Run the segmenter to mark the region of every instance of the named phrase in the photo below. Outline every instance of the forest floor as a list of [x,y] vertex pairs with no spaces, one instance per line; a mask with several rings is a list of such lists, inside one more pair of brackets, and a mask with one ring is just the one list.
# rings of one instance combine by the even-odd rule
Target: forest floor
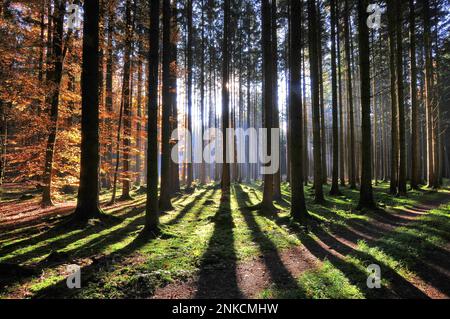
[[[289,216],[289,188],[285,184],[282,189],[282,200],[276,202],[278,213],[253,212],[246,208],[261,201],[262,193],[261,184],[233,184],[230,204],[220,203],[220,189],[213,184],[197,188],[193,194],[182,194],[173,199],[175,210],[161,215],[162,231],[156,239],[140,236],[144,218],[145,196],[137,191],[133,193],[134,200],[103,208],[107,213],[117,217],[104,221],[92,220],[86,228],[68,228],[64,222],[74,208],[74,196],[69,195],[58,198],[61,203],[51,208],[41,209],[38,204],[38,194],[32,189],[7,184],[2,188],[0,206],[0,298],[450,298],[450,192],[448,188],[436,192],[425,189],[410,192],[407,197],[393,197],[388,194],[388,183],[381,183],[374,189],[380,210],[362,212],[355,210],[359,194],[357,190],[343,189],[341,197],[327,197],[324,205],[314,205],[310,188],[306,187],[308,208],[312,217],[307,230],[292,222]],[[68,268],[72,263],[81,266],[82,289],[68,289],[66,283]],[[366,267],[372,264],[380,265],[382,284],[381,289],[368,289],[367,284],[368,272]],[[106,191],[100,198],[104,206],[110,196]]]

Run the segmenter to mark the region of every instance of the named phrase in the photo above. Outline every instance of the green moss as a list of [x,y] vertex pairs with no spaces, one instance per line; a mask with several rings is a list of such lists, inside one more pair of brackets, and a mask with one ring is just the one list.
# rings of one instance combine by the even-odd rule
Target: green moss
[[[135,200],[105,211],[110,214],[121,218],[111,224],[95,223],[84,229],[70,230],[55,228],[28,236],[26,232],[2,239],[0,246],[0,262],[14,262],[33,265],[43,271],[43,275],[12,281],[0,295],[5,296],[18,290],[22,284],[28,288],[32,296],[49,296],[83,298],[148,298],[156,288],[180,279],[192,277],[205,267],[224,267],[275,251],[280,251],[303,244],[309,250],[322,238],[317,232],[303,233],[291,219],[289,209],[289,185],[282,184],[283,200],[275,203],[280,212],[273,215],[247,209],[261,201],[262,195],[261,183],[233,185],[230,207],[226,208],[220,206],[220,190],[213,184],[197,188],[195,193],[177,197],[173,201],[175,210],[161,215],[162,233],[158,238],[152,239],[139,238],[143,226],[145,195],[134,194]],[[378,296],[365,289],[366,268],[368,264],[375,262],[388,269],[391,275],[383,279],[383,285],[389,288],[393,273],[408,279],[416,275],[414,262],[448,243],[450,231],[449,214],[450,206],[446,205],[422,217],[418,221],[385,234],[375,242],[360,241],[342,260],[326,260],[320,268],[309,271],[297,278],[299,288],[287,291],[278,291],[274,288],[264,290],[260,296],[266,298],[356,298]],[[372,220],[377,218],[377,212],[359,212],[354,209],[359,196],[359,191],[344,189],[342,197],[328,197],[325,205],[315,205],[310,190],[306,186],[307,204],[316,229],[325,230],[330,235],[337,231],[347,230],[355,225],[370,228]],[[376,200],[389,212],[395,208],[413,206],[423,199],[436,200],[443,194],[436,192],[412,191],[407,198],[396,198],[388,195],[388,183],[381,183],[376,188]],[[70,291],[65,286],[61,263],[77,262],[82,259],[93,259],[94,256],[101,261],[82,267],[83,289]],[[46,258],[52,250],[66,254],[68,258],[55,264],[47,263]],[[104,193],[102,198],[107,199],[110,194]],[[326,185],[325,194],[330,189]]]
[[351,284],[344,274],[333,266],[330,262],[325,261],[321,267],[317,269],[307,271],[300,276],[297,281],[298,287],[297,289],[290,289],[281,291],[274,289],[267,289],[262,292],[260,296],[261,298],[270,299],[351,299],[361,299],[364,297],[357,287]]

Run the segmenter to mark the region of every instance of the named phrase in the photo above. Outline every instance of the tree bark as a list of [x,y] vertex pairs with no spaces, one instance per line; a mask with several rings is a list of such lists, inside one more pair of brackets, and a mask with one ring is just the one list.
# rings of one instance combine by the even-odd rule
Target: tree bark
[[310,67],[311,89],[313,135],[314,176],[315,202],[320,203],[324,202],[323,185],[321,153],[320,124],[320,112],[319,89],[319,65],[318,56],[319,52],[318,47],[318,43],[316,31],[317,31],[317,10],[315,0],[308,0],[308,15],[309,37],[309,49]]
[[51,193],[53,170],[53,166],[55,147],[58,128],[59,98],[63,67],[63,42],[65,6],[65,2],[61,0],[56,0],[55,3],[53,39],[52,42],[52,56],[53,64],[51,69],[48,74],[49,76],[48,82],[50,86],[50,91],[48,101],[50,104],[50,122],[49,133],[47,141],[45,161],[43,180],[44,184],[44,187],[42,199],[42,206],[49,206],[53,205],[51,197]]
[[141,185],[142,166],[142,159],[141,155],[142,147],[142,119],[143,114],[142,110],[143,98],[142,94],[143,76],[143,39],[141,36],[141,31],[139,31],[139,35],[140,39],[138,46],[137,65],[137,76],[138,80],[137,85],[137,112],[136,135],[136,154],[135,163],[136,183],[137,187]]
[[399,156],[398,191],[399,195],[406,195],[407,191],[406,182],[406,161],[405,116],[403,85],[403,45],[402,28],[403,24],[402,13],[402,1],[396,1],[396,10],[397,14],[396,27],[397,51],[396,53],[397,81],[396,80],[397,87],[397,96],[399,132]]
[[[178,128],[178,119],[177,96],[177,76],[178,72],[177,55],[178,28],[176,0],[174,0],[171,5],[171,20],[170,53],[171,58],[170,63],[170,98],[171,104],[170,127],[170,132],[172,132]],[[170,166],[170,190],[171,194],[180,193],[179,174],[179,169],[178,160],[172,160],[172,156],[169,162]],[[176,140],[170,140],[170,148],[169,152],[171,155],[172,146],[179,142]],[[177,158],[178,154],[176,154]]]
[[[262,0],[262,40],[263,62],[263,86],[262,90],[263,96],[263,104],[264,120],[263,127],[267,132],[266,136],[267,140],[266,144],[267,150],[267,154],[271,156],[271,130],[273,126],[273,69],[273,54],[271,34],[271,8],[269,0]],[[261,204],[263,209],[272,210],[273,208],[273,186],[274,174],[264,174],[264,180],[263,199]]]
[[150,19],[149,42],[150,45],[148,57],[148,98],[147,102],[148,114],[147,163],[147,187],[145,225],[145,230],[150,232],[156,230],[159,224],[158,193],[158,86],[159,56],[159,39],[160,27],[159,23],[160,11],[160,0],[151,0],[150,5]]
[[425,69],[425,95],[427,138],[427,150],[428,158],[427,162],[428,172],[427,171],[428,179],[428,186],[431,188],[437,188],[438,184],[435,163],[435,157],[437,154],[436,145],[434,141],[435,131],[436,128],[434,118],[435,114],[434,109],[433,96],[434,89],[433,80],[434,76],[432,55],[431,34],[430,9],[429,10],[430,5],[429,0],[424,0],[423,3],[424,37]]
[[330,195],[340,195],[339,186],[339,157],[338,124],[338,96],[337,87],[336,44],[336,5],[335,0],[330,0],[331,20],[331,65],[332,107],[332,128],[333,132],[332,143],[333,162],[332,169],[332,184],[330,192]]
[[95,1],[85,1],[84,6],[83,53],[82,76],[81,82],[82,84],[82,107],[81,130],[81,149],[80,172],[80,184],[78,192],[77,207],[74,214],[77,219],[83,221],[101,214],[99,206],[99,178],[98,180],[100,156],[99,155],[99,93],[98,89],[99,73],[99,0]]
[[[292,18],[301,16],[302,6],[299,0],[290,0],[291,14],[289,29],[290,40],[289,51],[289,67],[290,71],[289,100],[289,126],[291,131],[290,146],[292,154],[303,154],[303,119],[300,75],[301,61],[298,53],[301,49],[301,27],[300,19]],[[291,176],[291,216],[297,221],[305,225],[309,215],[306,208],[303,183],[303,158],[300,156],[290,156]]]
[[[278,56],[277,17],[277,0],[272,0],[271,11],[271,32],[272,50],[273,80],[273,108],[272,106],[273,114],[273,128],[280,128],[279,117],[278,92]],[[273,176],[273,197],[276,201],[281,199],[281,168]],[[280,141],[280,136],[278,135],[274,137]],[[281,150],[278,150],[279,154],[281,153]]]
[[111,8],[109,12],[108,23],[107,33],[108,31],[107,43],[106,74],[105,103],[105,107],[107,114],[106,124],[107,136],[108,134],[107,142],[105,159],[108,166],[108,170],[106,174],[106,188],[111,189],[111,173],[113,158],[112,159],[113,149],[113,135],[112,118],[114,113],[113,104],[113,75],[114,71],[113,66],[114,62],[113,45],[114,21],[114,14]]
[[[187,0],[187,64],[187,105],[188,111],[187,128],[190,133],[193,134],[192,129],[192,93],[193,71],[193,55],[192,51],[193,41],[193,7],[192,0]],[[192,141],[187,147],[189,148],[188,153],[191,154],[191,160],[187,164],[187,182],[186,188],[190,190],[193,180],[193,172],[192,155],[193,157],[192,148]]]
[[162,68],[162,111],[161,156],[161,182],[159,206],[162,211],[172,210],[171,198],[170,194],[171,190],[170,157],[170,116],[172,112],[171,89],[171,67],[170,63],[172,58],[171,53],[171,7],[170,0],[163,0],[162,14],[163,16],[163,45]]
[[350,13],[348,0],[345,0],[344,26],[345,42],[345,54],[347,69],[346,68],[347,74],[347,99],[349,114],[348,113],[349,121],[349,138],[350,142],[349,149],[349,164],[348,168],[349,172],[349,181],[351,189],[356,189],[356,168],[355,145],[355,137],[354,116],[353,93],[351,62],[350,36],[349,15]]
[[343,112],[342,85],[341,58],[341,51],[340,38],[341,34],[340,13],[340,6],[339,1],[336,6],[336,13],[337,35],[337,40],[336,38],[337,46],[338,75],[339,99],[339,167],[340,183],[343,188],[346,184],[345,179],[345,166],[344,131],[344,117]]
[[398,177],[399,155],[399,142],[398,119],[398,104],[396,82],[396,60],[395,62],[396,54],[396,30],[395,21],[397,13],[396,10],[395,0],[388,0],[387,6],[388,16],[389,45],[390,49],[390,55],[389,62],[390,60],[391,94],[391,159],[390,182],[390,190],[391,194],[398,194]]
[[222,172],[221,191],[222,189],[221,201],[229,201],[230,189],[230,166],[227,155],[228,151],[228,138],[226,133],[226,129],[229,128],[229,84],[228,86],[229,78],[229,61],[230,57],[229,44],[229,31],[230,9],[230,0],[224,0],[223,40],[222,55],[223,53],[222,76],[222,124],[223,146],[223,157]]
[[318,54],[319,76],[319,90],[320,112],[320,136],[321,158],[321,168],[323,183],[325,186],[328,182],[327,165],[327,154],[326,147],[327,149],[326,137],[325,114],[324,88],[323,71],[323,59],[322,36],[323,31],[322,24],[322,15],[319,1],[317,4],[317,25],[318,35],[317,39],[318,43]]
[[418,130],[420,129],[419,124],[419,119],[417,95],[417,73],[416,50],[416,39],[415,30],[416,26],[415,7],[414,0],[409,0],[409,30],[410,48],[409,52],[410,58],[410,74],[411,78],[410,83],[411,105],[411,167],[411,187],[418,190],[420,182],[420,157],[419,148],[420,146]]
[[124,201],[132,199],[130,195],[131,182],[130,169],[131,138],[131,129],[132,121],[131,123],[132,110],[130,89],[131,75],[131,58],[133,30],[131,12],[131,0],[126,0],[125,25],[126,30],[125,33],[124,66],[122,87],[123,119],[123,139],[122,143],[123,147],[122,170],[122,194],[120,200],[124,200]]
[[372,169],[371,146],[371,140],[370,97],[371,93],[370,86],[370,57],[369,34],[367,23],[368,14],[367,12],[368,0],[358,0],[358,19],[359,31],[358,33],[360,58],[359,56],[360,68],[361,96],[361,113],[362,135],[362,161],[360,198],[358,208],[360,209],[367,208],[372,209],[376,207],[373,197],[372,182]]

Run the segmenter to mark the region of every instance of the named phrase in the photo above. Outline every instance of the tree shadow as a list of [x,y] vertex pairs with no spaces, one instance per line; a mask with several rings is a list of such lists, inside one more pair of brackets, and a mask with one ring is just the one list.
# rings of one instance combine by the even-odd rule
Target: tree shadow
[[[299,289],[299,288],[295,279],[286,267],[282,261],[277,248],[273,242],[263,233],[252,212],[241,210],[241,213],[246,223],[248,228],[251,232],[253,242],[257,244],[262,255],[262,257],[271,277],[272,281],[277,289],[281,290],[290,289]],[[248,195],[239,184],[235,184],[233,188],[236,198],[240,207],[248,206],[252,203]]]
[[166,223],[167,226],[169,226],[177,224],[180,220],[184,218],[188,212],[190,212],[193,207],[198,204],[198,200],[202,199],[207,200],[211,198],[214,194],[214,192],[213,192],[209,195],[205,197],[205,195],[212,189],[208,188],[204,188],[199,191],[198,194],[193,197],[190,196],[190,202],[183,207],[173,219]]
[[[98,223],[82,228],[67,228],[66,224],[62,223],[41,234],[31,238],[0,248],[0,255],[9,254],[19,250],[18,254],[3,260],[12,265],[22,264],[34,259],[41,258],[38,262],[32,265],[32,272],[23,272],[18,276],[0,275],[0,286],[10,285],[29,278],[36,274],[40,273],[45,269],[69,262],[72,262],[77,259],[90,257],[103,254],[106,248],[121,242],[141,229],[144,223],[144,215],[145,205],[135,207],[129,211],[122,213],[122,211],[129,208],[128,204],[125,208],[114,210],[114,215],[119,215],[121,219],[113,219],[107,223]],[[20,250],[34,245],[38,245],[30,250],[26,250],[22,253]],[[84,241],[75,246],[73,244],[80,240]],[[179,217],[177,222],[181,221],[182,217]],[[195,203],[195,198],[190,200]],[[63,250],[61,253],[57,250]],[[45,258],[46,254],[50,254]],[[53,256],[57,256],[56,260]]]
[[220,206],[212,221],[214,224],[214,229],[208,244],[208,247],[200,262],[200,270],[198,276],[196,298],[205,299],[216,299],[220,298],[229,299],[241,298],[243,297],[238,285],[237,272],[237,258],[234,245],[234,236],[233,231],[234,225],[230,203],[229,199],[221,202]]
[[7,255],[17,250],[42,243],[43,244],[33,249],[18,254],[13,257],[7,259],[3,259],[3,263],[5,261],[16,263],[24,263],[28,260],[33,259],[53,251],[67,247],[70,244],[104,230],[111,228],[120,224],[126,219],[133,218],[142,213],[143,209],[142,207],[137,207],[126,213],[121,214],[119,219],[110,220],[106,223],[100,223],[96,225],[89,225],[83,228],[75,227],[74,228],[67,224],[65,220],[49,230],[41,234],[25,240],[7,245],[6,245],[0,249],[0,255]]
[[[350,282],[355,285],[368,297],[383,298],[387,296],[418,299],[428,299],[428,296],[400,275],[396,271],[386,264],[386,261],[378,259],[364,252],[362,252],[351,247],[339,240],[334,236],[321,230],[317,229],[312,232],[318,239],[328,247],[328,249],[324,248],[316,242],[314,243],[303,236],[299,236],[299,238],[308,250],[312,253],[327,259],[337,268],[346,275]],[[369,289],[366,283],[369,273],[353,264],[349,261],[349,257],[358,259],[364,263],[364,267],[372,264],[376,264],[380,265],[382,272],[382,279],[387,279],[389,283],[388,287],[383,285],[381,289]],[[329,251],[334,250],[345,258],[340,258]]]
[[[298,225],[294,223],[287,217],[281,217],[274,215],[269,217],[281,227],[288,227],[311,253],[321,260],[328,260],[348,278],[350,282],[356,286],[368,297],[384,298],[389,297],[396,298],[400,297],[415,298],[428,298],[425,294],[401,276],[393,269],[388,266],[383,260],[379,260],[368,254],[354,249],[323,230],[321,225],[313,222],[311,234],[305,233]],[[365,270],[350,262],[345,256],[357,258],[367,264],[375,263],[381,265],[383,270],[383,278],[389,279],[389,287],[384,286],[380,289],[371,290],[367,287],[366,282],[368,274]],[[334,218],[338,221],[330,226],[333,232],[339,230],[339,236],[344,233],[345,238],[349,238],[353,242],[358,242],[361,238],[360,234],[356,234],[348,227],[340,224],[345,218],[339,217],[334,214]],[[366,231],[377,227],[368,222],[364,223],[360,222],[351,221],[352,227],[359,227],[358,231]],[[331,211],[322,208],[319,212],[314,212],[319,215],[322,214],[328,219],[333,217]],[[383,233],[380,228],[378,233]]]
[[[416,214],[396,208],[393,213],[383,210],[368,213],[370,220],[336,218],[336,222],[329,225],[329,230],[338,237],[357,245],[360,240],[364,240],[371,247],[379,249],[411,271],[421,279],[446,295],[450,296],[450,278],[447,271],[450,267],[450,252],[432,242],[437,239],[443,242],[449,242],[450,224],[447,217],[427,214],[424,218],[414,220],[410,217],[417,217]],[[324,216],[328,220],[332,220],[333,211],[316,211],[318,215]],[[434,205],[445,202],[446,196],[433,198]],[[414,211],[418,207],[426,207],[427,203],[410,206]],[[404,296],[410,295],[415,298],[414,291],[409,293],[407,288]],[[401,280],[397,280],[401,288]]]
[[[158,238],[159,234],[150,234],[142,232],[138,235],[129,244],[118,250],[94,260],[90,265],[85,266],[80,269],[82,276],[82,287],[87,287],[90,282],[98,282],[102,273],[109,270],[116,265],[124,261],[126,257],[153,241],[154,239]],[[78,292],[77,289],[68,289],[66,279],[58,281],[58,282],[38,291],[33,297],[35,299],[71,298],[75,297]]]

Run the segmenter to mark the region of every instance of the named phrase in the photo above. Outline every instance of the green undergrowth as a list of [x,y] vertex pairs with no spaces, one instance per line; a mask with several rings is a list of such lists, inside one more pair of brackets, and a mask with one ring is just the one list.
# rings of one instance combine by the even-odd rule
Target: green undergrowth
[[[343,197],[328,197],[324,205],[313,204],[312,190],[306,186],[307,203],[312,219],[309,232],[299,228],[289,217],[289,186],[282,185],[282,200],[275,202],[278,213],[247,210],[262,199],[261,183],[233,185],[231,200],[228,205],[220,201],[220,188],[213,184],[197,188],[193,193],[179,196],[173,199],[174,210],[161,215],[161,234],[155,238],[141,236],[144,220],[145,196],[135,192],[133,202],[120,203],[117,207],[104,209],[107,213],[120,218],[108,222],[92,221],[85,229],[69,229],[55,226],[30,235],[25,230],[22,236],[1,237],[0,246],[0,263],[12,263],[37,269],[37,275],[6,278],[0,285],[0,297],[16,296],[19,291],[26,291],[24,297],[91,298],[142,298],[151,297],[155,289],[176,281],[194,277],[205,269],[232,269],[237,263],[259,257],[265,258],[275,251],[279,252],[301,244],[322,262],[317,269],[308,270],[296,279],[298,289],[278,291],[276,287],[269,287],[258,295],[264,298],[350,298],[379,297],[378,292],[369,291],[365,285],[367,274],[365,269],[369,263],[378,263],[389,270],[383,281],[383,288],[395,293],[398,287],[392,287],[391,279],[399,277],[406,279],[422,275],[415,267],[417,260],[449,242],[448,206],[435,210],[409,225],[398,228],[373,242],[364,242],[364,236],[357,243],[356,248],[340,251],[345,258],[334,259],[318,245],[319,240],[331,246],[334,239],[326,237],[338,232],[349,232],[355,228],[360,230],[371,229],[371,221],[379,217],[377,212],[361,212],[354,209],[359,195],[357,190],[343,189]],[[381,183],[376,188],[376,199],[386,214],[413,207],[421,200],[434,201],[443,196],[442,192],[413,191],[405,198],[392,197],[387,193],[389,184]],[[65,266],[73,263],[81,265],[82,289],[69,290],[66,286]]]

